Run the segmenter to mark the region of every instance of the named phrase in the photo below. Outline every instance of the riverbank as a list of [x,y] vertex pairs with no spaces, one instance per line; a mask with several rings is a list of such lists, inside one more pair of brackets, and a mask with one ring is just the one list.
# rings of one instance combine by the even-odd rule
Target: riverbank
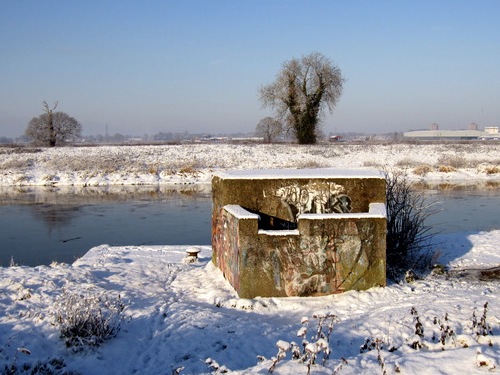
[[469,180],[482,181],[500,181],[500,147],[495,143],[475,142],[470,143],[402,144],[358,144],[342,143],[307,146],[284,144],[200,144],[145,146],[112,146],[45,148],[0,148],[0,186],[87,186],[173,184],[186,184],[209,183],[214,172],[231,169],[260,169],[313,168],[403,170],[415,181],[458,182]]
[[[86,374],[118,373],[171,374],[182,367],[181,374],[216,374],[226,372],[233,374],[266,374],[278,352],[277,341],[295,342],[304,316],[310,320],[310,331],[315,332],[317,322],[314,316],[328,311],[337,317],[330,338],[331,355],[324,366],[312,365],[312,374],[365,374],[382,373],[381,362],[388,373],[450,374],[465,373],[471,374],[496,373],[500,358],[500,287],[497,279],[490,280],[472,276],[467,270],[490,269],[500,261],[496,245],[500,240],[500,230],[475,234],[459,233],[442,237],[441,256],[445,268],[454,272],[437,272],[410,283],[390,284],[386,287],[322,297],[300,298],[270,298],[240,299],[211,261],[211,247],[203,246],[197,263],[184,263],[186,246],[127,246],[123,247],[97,246],[71,265],[54,263],[50,266],[0,268],[0,368],[6,373],[24,374],[36,369],[33,373]],[[58,316],[85,311],[85,306],[95,306],[97,297],[108,305],[119,303],[123,307],[121,331],[98,347],[80,351],[66,345],[60,334]],[[277,367],[274,374],[305,374],[308,368],[288,355]],[[414,335],[417,316],[424,329],[421,336]],[[207,359],[220,366],[217,371],[207,363]],[[79,302],[86,304],[71,310]],[[261,363],[258,356],[265,357]]]

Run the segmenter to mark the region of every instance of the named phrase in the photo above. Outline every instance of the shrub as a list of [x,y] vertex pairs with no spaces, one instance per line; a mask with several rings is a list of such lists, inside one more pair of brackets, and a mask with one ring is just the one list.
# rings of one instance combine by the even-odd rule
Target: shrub
[[489,166],[485,168],[485,173],[489,175],[494,174],[500,173],[500,167],[496,166]]
[[312,160],[308,160],[298,163],[297,168],[298,169],[306,169],[311,168],[309,169],[316,168],[320,168],[324,167],[324,165],[317,161]]
[[[66,364],[64,359],[60,358],[53,358],[45,362],[43,361],[38,361],[34,364],[27,362],[20,365],[14,363],[10,365],[5,365],[2,374],[9,375],[28,375],[26,374],[35,375],[48,375],[52,374],[71,375],[78,375],[78,373],[71,371],[66,371]],[[31,354],[29,350],[24,348],[19,348],[18,351],[19,352],[29,355]]]
[[396,166],[401,167],[417,167],[419,164],[419,162],[407,157],[402,159],[401,158],[398,162],[397,160]]
[[368,167],[381,168],[382,166],[381,164],[375,161],[374,161],[366,160],[368,161],[364,161],[363,164],[364,167]]
[[421,164],[423,165],[416,166],[413,171],[413,173],[420,176],[424,176],[433,171],[433,168],[429,165],[425,164]]
[[487,303],[486,301],[483,307],[483,313],[478,323],[477,318],[474,311],[473,313],[472,320],[472,326],[476,333],[477,337],[484,336],[486,336],[493,333],[492,327],[487,323],[487,321],[488,301]]
[[278,352],[276,357],[271,358],[271,365],[267,372],[271,373],[274,371],[278,363],[286,359],[287,352],[291,352],[292,359],[304,363],[307,368],[307,375],[311,373],[311,368],[316,362],[319,356],[321,356],[321,365],[324,366],[331,352],[330,345],[330,337],[334,327],[338,321],[338,317],[334,314],[330,312],[315,312],[312,317],[317,320],[317,325],[315,331],[308,340],[307,338],[309,321],[307,317],[302,318],[302,326],[297,333],[297,337],[302,338],[302,350],[297,343],[280,340],[277,342]]
[[55,315],[55,319],[60,328],[61,338],[65,339],[67,347],[73,347],[76,352],[90,346],[98,346],[106,340],[116,336],[120,329],[123,318],[123,313],[125,306],[120,297],[114,298],[110,297],[104,293],[99,295],[93,294],[86,295],[76,294],[71,294],[64,291],[56,302]]
[[455,170],[457,169],[449,165],[441,165],[438,167],[438,171],[444,173],[449,173],[457,171]]
[[385,171],[386,183],[387,219],[386,255],[387,259],[387,273],[389,278],[399,280],[408,269],[422,271],[430,267],[432,259],[431,242],[434,234],[430,232],[430,227],[425,225],[425,220],[434,213],[431,205],[426,205],[423,195],[414,189],[405,172],[391,172]]
[[437,163],[438,165],[442,165],[449,166],[456,169],[463,168],[467,168],[469,164],[466,159],[465,157],[458,155],[443,155],[438,158]]
[[182,174],[196,174],[197,172],[198,164],[195,159],[193,162],[189,163],[186,162],[186,163],[182,165],[179,169],[179,173]]

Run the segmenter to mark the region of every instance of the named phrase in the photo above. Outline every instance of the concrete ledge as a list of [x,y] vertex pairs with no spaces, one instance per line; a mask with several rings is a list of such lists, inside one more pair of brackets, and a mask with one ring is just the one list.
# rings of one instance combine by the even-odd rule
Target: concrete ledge
[[215,175],[223,179],[248,179],[252,180],[263,179],[332,179],[356,178],[360,179],[371,178],[384,178],[381,172],[374,170],[357,170],[349,169],[345,170],[329,168],[314,168],[310,169],[258,169],[225,171],[219,172]]
[[243,219],[253,219],[258,220],[260,215],[252,213],[242,207],[238,205],[227,205],[223,207],[226,211],[238,219],[242,220]]
[[259,229],[261,230],[258,230],[257,234],[261,235],[276,236],[299,236],[300,234],[299,230],[298,229],[294,230],[265,230]]
[[298,216],[298,222],[301,219],[317,220],[328,219],[344,219],[367,218],[386,218],[386,207],[384,203],[371,203],[369,206],[369,212],[351,213],[341,213],[319,214],[302,214]]

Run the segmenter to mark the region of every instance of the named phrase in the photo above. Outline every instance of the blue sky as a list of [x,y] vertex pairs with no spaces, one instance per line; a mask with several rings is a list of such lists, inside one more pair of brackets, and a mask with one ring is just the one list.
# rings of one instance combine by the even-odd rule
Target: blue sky
[[270,110],[262,108],[258,98],[258,88],[273,81],[283,62],[315,51],[323,53],[339,66],[346,80],[343,94],[333,114],[324,118],[324,133],[349,132],[382,133],[426,128],[434,122],[444,129],[466,128],[469,123],[476,122],[480,127],[500,125],[500,0],[405,1],[319,0],[290,1],[276,0],[137,1],[75,0],[17,0],[1,2],[0,18],[0,136],[14,137],[23,134],[30,119],[42,113],[42,101],[59,102],[58,109],[76,118],[82,125],[84,134],[104,134],[107,124],[110,133],[139,135],[163,132],[252,132],[260,119],[272,114]]

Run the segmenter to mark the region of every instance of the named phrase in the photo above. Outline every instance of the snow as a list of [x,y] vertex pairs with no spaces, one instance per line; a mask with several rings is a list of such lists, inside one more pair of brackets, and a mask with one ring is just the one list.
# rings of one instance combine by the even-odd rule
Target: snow
[[386,207],[385,204],[381,203],[370,203],[369,206],[369,213],[376,216],[381,216],[386,217],[387,215]]
[[249,211],[242,207],[238,205],[228,205],[224,206],[224,208],[227,212],[239,219],[250,219],[257,220],[259,219],[259,215],[254,213],[249,212]]
[[[308,146],[281,144],[266,145],[262,144],[247,145],[225,144],[197,144],[154,146],[118,146],[23,149],[0,148],[0,186],[105,186],[109,185],[176,184],[210,183],[213,174],[238,171],[244,175],[249,170],[281,169],[284,176],[298,169],[332,168],[350,174],[383,169],[383,167],[405,169],[413,179],[426,181],[455,182],[473,179],[477,181],[500,181],[500,172],[495,172],[500,158],[500,147],[491,141],[459,144],[450,143],[423,144],[335,144]],[[422,166],[432,167],[423,174],[417,170]],[[439,170],[439,166],[453,166],[444,172]]]
[[[317,330],[315,317],[328,312],[337,316],[329,340],[331,354],[323,367],[319,359],[311,368],[311,374],[366,374],[383,373],[420,374],[497,373],[500,362],[500,293],[498,279],[483,279],[474,272],[500,266],[500,227],[487,232],[442,234],[436,237],[437,261],[451,271],[447,274],[434,272],[414,282],[391,283],[386,287],[321,297],[240,299],[211,261],[211,246],[200,246],[197,262],[185,262],[187,246],[136,246],[113,247],[104,244],[89,250],[83,257],[72,264],[53,264],[49,266],[0,268],[0,372],[15,367],[20,374],[25,367],[46,366],[56,373],[105,374],[170,374],[177,370],[182,374],[222,373],[225,369],[232,374],[266,374],[273,363],[272,357],[287,355],[276,364],[274,374],[307,374],[306,364],[291,359],[290,346],[293,340],[301,346],[301,338],[296,334],[307,326],[308,341]],[[308,147],[279,145],[202,145],[42,149],[31,153],[0,150],[0,185],[55,185],[62,189],[66,186],[175,183],[180,185],[208,183],[213,173],[231,169],[321,167],[363,170],[372,169],[376,165],[402,168],[417,161],[435,166],[445,156],[461,155],[468,160],[466,166],[449,173],[433,171],[421,176],[408,169],[414,180],[476,183],[500,181],[500,173],[487,174],[484,169],[498,164],[500,152],[497,146],[478,143],[472,148],[467,145],[365,145]],[[76,352],[61,339],[55,316],[61,296],[72,295],[104,295],[124,302],[120,332],[99,346]],[[473,317],[480,321],[487,301],[486,323],[492,333],[478,337]],[[417,320],[424,326],[423,338],[414,333]],[[416,350],[416,341],[424,346]]]
[[308,169],[258,169],[230,171],[219,172],[215,175],[225,179],[307,179],[338,178],[383,178],[383,175],[379,171],[367,170],[346,170],[331,168],[312,168]]
[[287,236],[285,237],[294,236],[299,236],[300,234],[299,230],[298,229],[292,230],[270,230],[258,229],[258,234],[266,235],[271,236]]
[[314,220],[323,219],[330,219],[363,218],[386,218],[386,208],[384,203],[369,203],[369,212],[351,213],[336,213],[318,214],[312,213],[304,214],[300,214],[298,218],[300,220],[301,218]]

